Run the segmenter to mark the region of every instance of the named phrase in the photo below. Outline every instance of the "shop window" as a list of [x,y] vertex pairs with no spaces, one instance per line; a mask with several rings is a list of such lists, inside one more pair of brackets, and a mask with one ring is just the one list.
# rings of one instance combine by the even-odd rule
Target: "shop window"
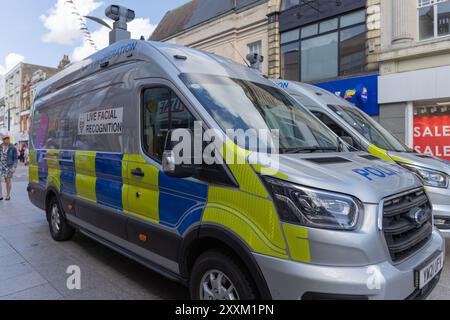
[[338,32],[329,34],[302,41],[301,56],[301,77],[302,81],[313,81],[330,78],[338,76]]
[[340,75],[346,75],[360,73],[364,71],[366,59],[366,51],[365,53],[366,39],[365,34],[366,30],[364,25],[360,25],[341,31],[340,40]]
[[440,158],[450,161],[450,102],[442,102],[437,105],[417,107],[414,108],[414,118],[413,122],[414,128],[414,147],[417,151],[426,155],[434,156]]
[[281,46],[281,78],[288,80],[299,81],[300,68],[299,59],[299,42],[295,42]]
[[419,35],[419,40],[425,40],[437,37],[450,35],[450,0],[418,0],[418,13]]

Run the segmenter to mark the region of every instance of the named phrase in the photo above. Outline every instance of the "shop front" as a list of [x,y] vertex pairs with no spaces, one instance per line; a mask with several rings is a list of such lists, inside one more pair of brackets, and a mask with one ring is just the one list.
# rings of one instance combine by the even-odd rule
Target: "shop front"
[[333,93],[347,100],[357,106],[366,113],[375,117],[379,115],[378,94],[378,75],[370,75],[368,76],[356,77],[334,81],[318,83],[315,85]]
[[435,103],[433,106],[415,106],[413,122],[414,130],[413,138],[414,148],[419,152],[428,155],[432,155],[450,161],[450,104]]
[[[381,76],[379,80],[379,87],[380,119],[387,119],[379,122],[389,129],[394,126],[404,127],[404,139],[408,145],[423,154],[434,156],[450,161],[450,67],[447,66]],[[387,120],[393,114],[397,115]]]

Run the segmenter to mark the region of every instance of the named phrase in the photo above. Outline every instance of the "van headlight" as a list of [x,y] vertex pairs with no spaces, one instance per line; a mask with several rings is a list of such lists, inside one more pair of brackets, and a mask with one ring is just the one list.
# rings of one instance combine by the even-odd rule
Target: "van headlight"
[[426,186],[441,188],[448,188],[449,182],[449,176],[444,173],[437,171],[416,166],[410,164],[398,163],[403,167],[415,173],[419,176]]
[[362,210],[362,205],[359,200],[346,195],[336,193],[328,192],[302,187],[276,179],[265,177],[266,184],[268,185],[272,192],[281,220],[285,222],[315,228],[339,230],[354,230],[357,224],[359,216]]

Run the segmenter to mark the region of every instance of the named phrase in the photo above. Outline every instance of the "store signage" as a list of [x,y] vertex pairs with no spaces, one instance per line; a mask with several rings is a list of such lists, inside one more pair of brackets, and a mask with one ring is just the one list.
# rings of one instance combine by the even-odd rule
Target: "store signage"
[[426,155],[435,156],[443,159],[450,160],[450,115],[441,115],[439,116],[418,116],[414,117],[414,145],[416,150],[421,153]]
[[356,105],[358,107],[371,116],[379,114],[378,95],[378,75],[371,75],[369,76],[351,78],[316,84],[316,85],[341,97]]

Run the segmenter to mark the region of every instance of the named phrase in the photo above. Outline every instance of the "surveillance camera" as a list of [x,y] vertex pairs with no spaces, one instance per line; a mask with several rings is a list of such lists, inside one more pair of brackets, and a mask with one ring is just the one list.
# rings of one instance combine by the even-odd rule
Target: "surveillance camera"
[[246,57],[250,64],[253,65],[260,63],[262,63],[264,61],[264,57],[261,55],[257,53],[251,53],[246,56]]
[[105,11],[106,16],[113,20],[117,22],[121,22],[126,23],[130,22],[135,19],[135,12],[132,10],[122,6],[116,5],[112,5],[108,7],[107,7]]

